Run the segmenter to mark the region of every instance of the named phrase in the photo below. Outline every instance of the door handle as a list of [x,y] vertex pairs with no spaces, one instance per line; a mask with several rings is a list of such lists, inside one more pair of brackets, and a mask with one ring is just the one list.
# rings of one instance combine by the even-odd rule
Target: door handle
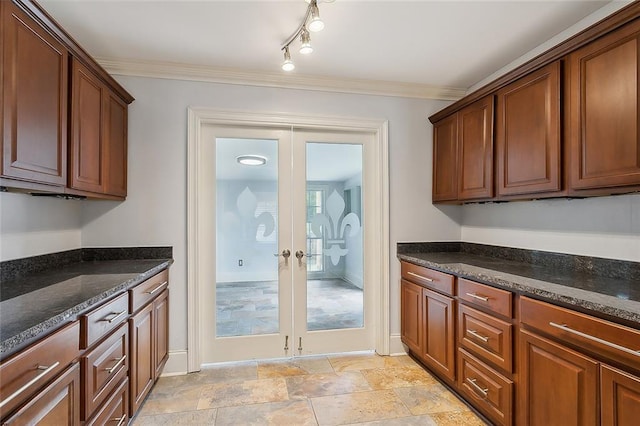
[[303,251],[301,250],[297,250],[299,251],[296,251],[295,255],[298,260],[302,260],[302,259],[305,255]]
[[281,252],[283,253],[277,254],[279,253],[274,254],[275,257],[283,256],[284,259],[288,259],[290,257],[291,253],[292,252],[288,249],[285,249]]

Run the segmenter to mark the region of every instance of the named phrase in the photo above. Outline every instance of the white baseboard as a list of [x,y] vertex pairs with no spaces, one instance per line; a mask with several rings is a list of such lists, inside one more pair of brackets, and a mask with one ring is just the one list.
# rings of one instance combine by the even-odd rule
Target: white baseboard
[[169,356],[161,375],[163,377],[181,375],[187,374],[188,368],[188,352],[185,350],[178,351],[170,351]]
[[401,341],[401,339],[400,334],[392,334],[390,337],[390,355],[403,355],[408,353],[408,351],[404,345]]

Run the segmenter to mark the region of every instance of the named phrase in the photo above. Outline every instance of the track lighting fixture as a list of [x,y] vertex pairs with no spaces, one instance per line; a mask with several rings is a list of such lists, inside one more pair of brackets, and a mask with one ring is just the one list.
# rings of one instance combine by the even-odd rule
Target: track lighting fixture
[[317,4],[317,0],[308,0],[309,4],[305,16],[300,25],[296,30],[283,44],[281,50],[284,50],[284,61],[281,68],[285,71],[291,71],[296,68],[290,56],[289,47],[293,41],[300,37],[301,46],[299,50],[301,54],[309,54],[313,52],[313,48],[311,45],[311,39],[309,31],[316,32],[321,31],[324,27],[323,21],[321,20]]

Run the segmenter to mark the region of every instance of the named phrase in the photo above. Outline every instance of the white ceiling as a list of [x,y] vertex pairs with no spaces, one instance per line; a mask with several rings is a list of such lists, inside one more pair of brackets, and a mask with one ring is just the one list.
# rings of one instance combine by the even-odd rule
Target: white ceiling
[[[326,25],[321,33],[312,33],[313,54],[304,57],[298,53],[298,41],[291,46],[297,76],[320,76],[338,79],[359,79],[422,84],[466,89],[606,4],[609,1],[575,0],[553,1],[417,1],[338,0],[332,3],[319,3],[320,13]],[[161,1],[139,0],[112,1],[102,0],[37,0],[92,56],[104,59],[137,60],[198,65],[260,73],[279,73],[282,60],[281,44],[295,30],[305,13],[307,5],[304,0],[276,1],[189,1],[183,0]]]

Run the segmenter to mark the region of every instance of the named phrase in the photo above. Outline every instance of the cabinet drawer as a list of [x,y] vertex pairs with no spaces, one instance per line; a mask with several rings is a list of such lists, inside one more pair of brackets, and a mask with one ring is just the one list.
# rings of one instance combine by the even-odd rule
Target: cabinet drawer
[[29,397],[25,404],[21,407],[8,418],[2,419],[2,425],[14,425],[18,426],[27,425],[80,426],[80,419],[79,396],[80,376],[78,364],[75,363],[42,390]]
[[0,364],[0,401],[0,418],[31,397],[37,390],[41,388],[69,365],[75,359],[79,356],[79,322],[74,322],[55,332]]
[[460,345],[468,349],[498,367],[508,372],[512,372],[512,353],[513,337],[511,324],[486,314],[460,303],[458,313],[458,340]]
[[82,412],[82,419],[85,420],[90,417],[95,409],[104,401],[123,378],[127,376],[128,362],[127,358],[129,337],[128,324],[124,323],[117,330],[98,346],[86,354],[82,359],[84,406]]
[[141,283],[129,291],[130,295],[130,314],[135,312],[161,293],[163,289],[168,286],[168,270],[165,270]]
[[96,412],[93,418],[85,423],[86,426],[100,425],[121,426],[128,424],[128,378],[125,377],[105,402]]
[[500,315],[511,318],[512,316],[512,292],[499,289],[472,281],[461,278],[458,281],[458,298],[467,302],[482,307]]
[[86,314],[81,316],[80,320],[81,326],[81,348],[85,349],[89,347],[113,330],[127,318],[128,314],[128,305],[129,297],[126,292],[120,296]]
[[460,347],[458,355],[460,369],[460,373],[458,377],[458,386],[462,393],[466,395],[473,404],[498,425],[511,425],[513,414],[513,382],[501,375],[461,348]]
[[454,287],[454,276],[426,268],[405,262],[401,262],[401,276],[405,279],[425,286],[449,295],[453,295]]
[[524,297],[520,297],[520,311],[521,321],[523,325],[540,331],[563,342],[583,349],[593,354],[624,363],[637,371],[640,371],[640,331],[614,323],[539,301]]

